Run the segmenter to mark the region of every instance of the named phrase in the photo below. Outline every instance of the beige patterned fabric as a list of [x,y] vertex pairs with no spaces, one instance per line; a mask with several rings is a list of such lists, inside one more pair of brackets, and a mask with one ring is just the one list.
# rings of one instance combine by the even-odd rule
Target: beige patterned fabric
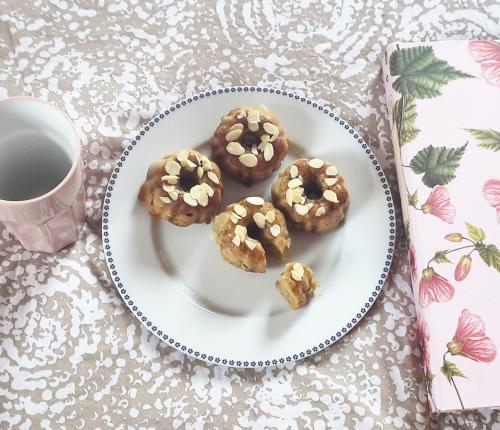
[[53,256],[28,252],[0,224],[0,428],[69,428],[306,429],[500,429],[500,412],[488,410],[430,417],[427,407],[414,325],[414,309],[409,284],[404,238],[400,235],[390,278],[380,297],[363,321],[336,345],[301,362],[257,370],[230,369],[191,359],[161,342],[136,321],[117,294],[106,268],[100,236],[102,199],[109,175],[126,139],[134,136],[140,125],[181,97],[225,85],[256,84],[286,88],[330,106],[362,133],[383,164],[397,201],[394,164],[380,75],[380,59],[388,42],[465,38],[484,38],[500,36],[500,9],[497,1],[376,1],[274,0],[161,1],[157,3],[128,0],[76,2],[65,0],[36,1],[0,0],[0,98],[22,94],[48,99],[66,110],[84,135],[84,154],[86,165],[87,223],[77,244]]

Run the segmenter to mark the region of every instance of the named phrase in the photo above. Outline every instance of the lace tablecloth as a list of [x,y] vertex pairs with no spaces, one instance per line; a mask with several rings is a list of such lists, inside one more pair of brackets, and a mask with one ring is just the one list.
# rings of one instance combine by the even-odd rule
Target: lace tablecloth
[[135,320],[117,294],[106,269],[100,236],[102,199],[107,180],[126,138],[134,136],[139,126],[178,99],[196,92],[228,85],[255,84],[285,88],[315,99],[335,110],[361,132],[382,163],[398,200],[393,157],[379,67],[386,44],[396,41],[499,37],[500,9],[496,1],[365,2],[316,0],[278,1],[269,0],[165,1],[157,3],[126,0],[79,3],[62,0],[25,2],[0,0],[0,98],[22,94],[44,98],[65,109],[84,135],[84,154],[86,166],[87,223],[77,244],[54,255],[26,252],[0,224],[0,428],[200,428],[355,429],[430,428],[459,429],[500,428],[499,411],[468,412],[431,417],[427,408],[415,332],[414,310],[408,276],[404,238],[400,235],[390,278],[377,302],[360,324],[338,343],[306,360],[275,367],[253,370],[230,369],[191,359],[161,342]]

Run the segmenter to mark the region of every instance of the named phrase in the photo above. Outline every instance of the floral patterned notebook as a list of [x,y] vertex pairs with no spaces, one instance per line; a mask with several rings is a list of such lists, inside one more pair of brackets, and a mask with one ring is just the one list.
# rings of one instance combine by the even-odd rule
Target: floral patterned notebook
[[430,406],[434,412],[500,406],[500,257],[500,43],[496,41],[450,41],[428,43],[394,44],[389,47],[383,60],[383,75],[396,159],[405,226],[408,239],[409,257],[426,384]]

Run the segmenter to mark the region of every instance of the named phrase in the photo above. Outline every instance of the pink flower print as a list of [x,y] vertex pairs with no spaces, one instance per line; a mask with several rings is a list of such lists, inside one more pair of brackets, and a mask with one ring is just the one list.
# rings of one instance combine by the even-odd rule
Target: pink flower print
[[497,219],[498,223],[500,223],[500,180],[490,179],[484,184],[483,189],[483,195],[486,200],[492,207],[496,209]]
[[466,255],[463,255],[460,259],[455,269],[454,276],[456,281],[462,281],[468,274],[470,272],[472,260],[470,256]]
[[424,373],[427,374],[429,370],[430,362],[430,351],[428,345],[430,338],[430,334],[429,329],[427,324],[419,314],[417,314],[418,321],[417,330],[419,345],[422,353],[423,359],[423,363]]
[[454,288],[448,280],[436,273],[432,267],[428,267],[422,271],[422,277],[419,284],[419,302],[422,307],[426,307],[435,301],[440,303],[449,301],[454,295]]
[[490,362],[494,360],[496,356],[496,347],[489,337],[486,337],[484,324],[480,317],[470,313],[468,309],[463,309],[459,318],[458,325],[453,340],[447,346],[449,352],[453,355],[462,355],[479,362]]
[[416,255],[416,251],[414,246],[412,242],[410,240],[408,243],[408,260],[410,271],[412,282],[416,281],[417,274]]
[[455,210],[454,206],[450,202],[450,195],[448,190],[443,186],[439,185],[434,187],[425,204],[422,205],[422,210],[424,214],[431,214],[439,218],[443,221],[447,222],[451,224],[453,223],[455,215]]
[[469,51],[474,60],[480,64],[483,77],[485,81],[494,86],[500,87],[500,44],[493,41],[481,40],[483,41],[472,41],[468,43]]

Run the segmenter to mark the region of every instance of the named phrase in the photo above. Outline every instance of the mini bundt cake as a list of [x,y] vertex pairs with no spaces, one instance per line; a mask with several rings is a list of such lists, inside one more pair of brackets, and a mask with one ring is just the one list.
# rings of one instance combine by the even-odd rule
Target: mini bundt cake
[[315,289],[319,287],[319,282],[313,278],[313,272],[308,266],[298,263],[288,263],[280,278],[276,283],[276,285],[280,293],[287,301],[291,308],[297,309],[307,304],[314,295]]
[[344,218],[349,204],[349,195],[344,183],[344,179],[339,173],[336,167],[332,163],[316,158],[311,159],[299,159],[279,174],[272,187],[272,197],[274,205],[282,211],[291,225],[297,229],[307,232],[314,232],[323,233],[336,228]]
[[265,201],[260,197],[248,197],[236,203],[228,205],[224,211],[215,217],[213,224],[214,238],[219,247],[223,259],[229,263],[243,270],[251,272],[265,272],[267,267],[266,251],[270,252],[283,260],[291,242],[283,214],[270,203]]
[[236,180],[248,186],[268,178],[274,170],[278,169],[288,150],[288,139],[277,119],[265,106],[261,105],[257,108],[242,107],[231,110],[221,121],[213,136],[212,143],[212,150],[213,158],[227,174]]
[[219,210],[221,203],[223,189],[220,170],[216,163],[212,162],[205,156],[194,150],[183,150],[166,156],[161,159],[153,162],[148,171],[146,180],[140,188],[138,199],[144,203],[150,215],[166,220],[178,226],[187,226],[194,223],[210,223],[213,217]]

